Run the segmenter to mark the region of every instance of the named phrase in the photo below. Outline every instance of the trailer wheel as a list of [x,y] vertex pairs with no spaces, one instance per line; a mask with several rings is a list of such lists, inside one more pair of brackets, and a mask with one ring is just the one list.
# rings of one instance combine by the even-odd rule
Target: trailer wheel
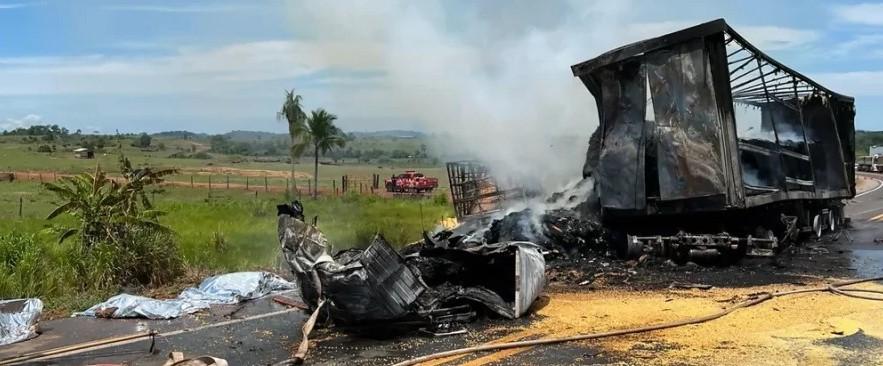
[[837,221],[836,216],[834,212],[835,211],[834,209],[830,209],[828,213],[829,229],[830,233],[836,231],[837,227]]
[[823,224],[822,226],[822,217],[818,214],[813,217],[812,224],[812,230],[818,240],[822,237]]

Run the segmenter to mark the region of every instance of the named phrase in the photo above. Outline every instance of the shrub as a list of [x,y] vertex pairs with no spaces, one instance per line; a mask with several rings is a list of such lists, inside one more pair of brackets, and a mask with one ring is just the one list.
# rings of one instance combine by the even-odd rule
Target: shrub
[[44,153],[50,153],[52,152],[52,148],[48,145],[47,145],[43,144],[45,145],[40,145],[37,150],[37,152]]
[[443,192],[435,195],[433,197],[432,201],[435,205],[444,206],[448,204],[448,194]]
[[127,158],[121,156],[120,169],[125,180],[121,183],[108,179],[101,169],[97,167],[94,174],[85,173],[74,177],[64,177],[60,183],[45,183],[45,187],[63,202],[47,216],[48,220],[64,214],[74,217],[77,223],[74,227],[64,228],[59,236],[59,242],[75,236],[78,250],[75,258],[81,260],[76,267],[81,278],[101,286],[125,283],[143,284],[162,283],[172,279],[181,269],[183,263],[172,231],[158,222],[158,217],[165,213],[153,209],[145,187],[163,182],[161,178],[176,171],[172,170],[153,171],[149,168],[133,169]]
[[41,241],[36,234],[12,233],[0,234],[0,298],[9,298],[32,297],[44,298],[62,295],[68,293],[75,293],[78,289],[76,273],[70,263],[70,252],[69,247],[55,245],[46,241]]

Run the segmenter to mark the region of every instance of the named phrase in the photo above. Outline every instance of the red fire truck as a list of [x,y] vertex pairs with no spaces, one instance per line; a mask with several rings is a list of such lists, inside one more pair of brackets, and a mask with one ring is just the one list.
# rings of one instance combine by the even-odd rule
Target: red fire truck
[[387,179],[385,179],[385,187],[388,192],[404,192],[415,193],[430,192],[438,187],[438,178],[427,177],[423,174],[413,170],[408,170],[401,174],[397,175]]

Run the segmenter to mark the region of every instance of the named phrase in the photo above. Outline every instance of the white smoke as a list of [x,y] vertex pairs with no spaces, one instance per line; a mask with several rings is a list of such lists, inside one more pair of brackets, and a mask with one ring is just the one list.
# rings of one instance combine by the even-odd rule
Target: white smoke
[[[453,4],[444,2],[372,2],[348,3],[344,12],[316,2],[298,5],[296,19],[314,24],[314,33],[329,40],[361,40],[365,53],[352,49],[354,55],[361,55],[366,66],[382,69],[385,74],[388,105],[397,114],[413,117],[422,129],[435,135],[431,148],[445,160],[476,159],[487,163],[500,182],[541,188],[548,193],[560,190],[567,183],[580,178],[589,136],[598,124],[594,98],[570,70],[570,66],[593,57],[611,48],[644,37],[624,22],[630,6],[627,2],[559,3],[529,2],[482,2]],[[333,57],[348,57],[337,52]]]

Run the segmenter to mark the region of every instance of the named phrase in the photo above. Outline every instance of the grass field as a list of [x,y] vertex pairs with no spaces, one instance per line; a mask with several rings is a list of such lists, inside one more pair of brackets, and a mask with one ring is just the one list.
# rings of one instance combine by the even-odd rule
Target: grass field
[[[97,153],[95,159],[80,159],[62,148],[52,153],[37,153],[36,148],[39,144],[25,144],[10,136],[0,137],[0,171],[24,171],[43,172],[47,181],[52,173],[71,174],[94,170],[97,164],[111,173],[116,172],[119,153],[123,154],[136,165],[157,167],[178,168],[181,173],[168,179],[183,183],[208,184],[210,179],[215,188],[225,188],[227,183],[261,189],[265,183],[270,186],[283,187],[290,183],[290,165],[282,162],[260,163],[244,157],[213,154],[213,159],[168,158],[177,148],[191,145],[191,141],[168,139],[160,141],[167,147],[167,151],[146,151],[130,146],[129,140],[124,140],[116,147],[108,148],[102,153]],[[347,175],[354,186],[350,190],[357,190],[360,182],[366,191],[373,174],[379,174],[383,179],[410,168],[417,169],[429,176],[438,177],[441,189],[448,186],[444,168],[416,163],[410,167],[405,161],[390,165],[345,163],[338,165],[319,165],[319,187],[330,190],[334,186],[339,187],[342,176]],[[311,183],[314,167],[310,159],[304,158],[295,165],[297,186],[304,189]]]
[[[211,159],[169,158],[176,152],[208,151],[208,139],[191,140],[169,137],[155,137],[151,145],[164,147],[163,151],[147,151],[131,146],[132,138],[107,137],[108,146],[93,159],[78,159],[70,151],[78,145],[55,142],[53,153],[37,152],[38,147],[52,142],[28,141],[19,136],[0,136],[0,171],[19,172],[15,182],[0,182],[0,298],[40,297],[52,314],[62,315],[83,308],[120,291],[134,291],[128,284],[92,285],[114,268],[102,266],[101,258],[84,252],[75,239],[59,243],[57,238],[62,229],[77,224],[72,217],[62,216],[50,221],[44,219],[59,203],[40,183],[54,180],[61,176],[94,171],[97,165],[113,176],[118,173],[118,158],[123,153],[134,165],[179,169],[180,173],[166,178],[173,183],[149,190],[156,208],[167,213],[159,222],[172,229],[186,275],[262,269],[281,269],[276,223],[276,205],[286,201],[285,187],[290,183],[290,165],[283,162],[255,162],[253,158],[211,153]],[[399,245],[418,240],[423,230],[432,230],[442,218],[453,216],[452,207],[447,201],[445,168],[428,166],[416,160],[411,162],[399,160],[385,165],[352,163],[336,165],[319,165],[319,188],[325,194],[317,199],[305,198],[303,202],[307,217],[318,217],[318,226],[327,236],[334,250],[367,246],[375,233],[382,233],[392,244]],[[442,187],[434,196],[415,198],[386,198],[367,194],[372,175],[379,174],[382,179],[414,167],[430,176],[438,177]],[[356,149],[420,149],[422,143],[414,139],[364,138],[352,142]],[[303,193],[313,175],[312,160],[305,157],[296,164],[296,185]],[[340,189],[341,179],[346,174],[350,182],[349,194],[332,195],[332,186]],[[359,194],[360,182],[366,194]]]

